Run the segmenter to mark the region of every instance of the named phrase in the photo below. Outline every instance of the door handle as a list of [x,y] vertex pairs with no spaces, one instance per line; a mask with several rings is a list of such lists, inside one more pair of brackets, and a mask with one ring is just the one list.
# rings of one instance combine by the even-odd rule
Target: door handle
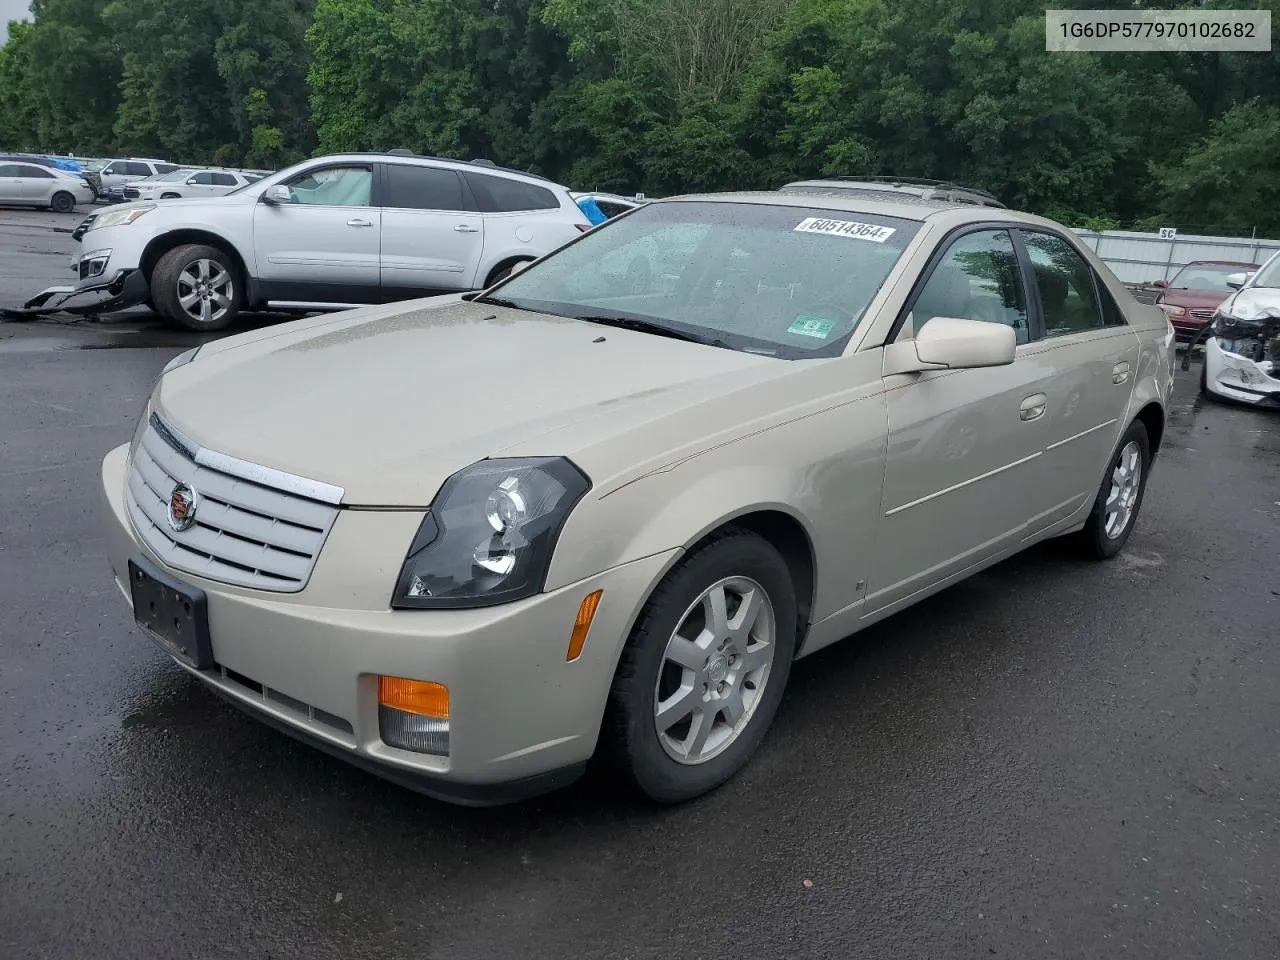
[[1037,419],[1043,415],[1047,408],[1047,396],[1041,393],[1027,397],[1020,403],[1020,420],[1029,421]]
[[459,224],[454,227],[455,232],[466,233],[472,233],[479,232],[479,228],[468,224]]
[[1126,361],[1120,361],[1113,366],[1113,384],[1121,384],[1128,380],[1130,369],[1130,364]]
[[347,221],[347,226],[358,227],[367,227],[372,226],[372,222],[368,220],[358,218],[354,218]]

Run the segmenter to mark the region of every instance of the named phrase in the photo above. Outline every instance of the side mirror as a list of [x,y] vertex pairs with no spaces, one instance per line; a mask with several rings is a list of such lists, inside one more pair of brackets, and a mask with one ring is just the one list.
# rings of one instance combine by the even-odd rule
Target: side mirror
[[1162,279],[1154,282],[1153,286],[1159,289],[1167,289],[1169,286],[1169,281]]
[[964,369],[997,366],[1010,364],[1015,360],[1017,342],[1014,328],[1005,325],[963,318],[935,317],[924,324],[913,340],[902,345],[914,347],[915,362],[911,369],[894,372],[907,372],[931,369]]
[[1250,280],[1253,274],[1246,272],[1237,272],[1227,276],[1225,280],[1226,284],[1233,289],[1241,289]]
[[292,203],[292,197],[288,187],[281,185],[275,185],[264,192],[261,198],[261,202],[271,205]]
[[197,181],[195,176],[192,176],[185,181],[185,185],[195,185]]

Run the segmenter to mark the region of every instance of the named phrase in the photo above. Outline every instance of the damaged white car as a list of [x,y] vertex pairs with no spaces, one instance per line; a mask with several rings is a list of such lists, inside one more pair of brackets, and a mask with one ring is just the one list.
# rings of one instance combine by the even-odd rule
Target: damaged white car
[[1276,253],[1254,274],[1232,274],[1226,281],[1237,290],[1220,305],[1211,324],[1205,327],[1205,352],[1200,389],[1207,396],[1280,409],[1280,253]]

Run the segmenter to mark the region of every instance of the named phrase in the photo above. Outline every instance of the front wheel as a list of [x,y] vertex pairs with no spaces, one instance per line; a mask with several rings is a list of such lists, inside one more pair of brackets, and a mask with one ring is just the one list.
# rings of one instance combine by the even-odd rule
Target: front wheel
[[192,244],[177,247],[165,253],[156,264],[151,277],[151,298],[158,312],[167,319],[187,329],[205,331],[222,330],[233,322],[243,305],[243,294],[237,267],[226,253],[212,246]]
[[1119,554],[1126,543],[1136,522],[1144,496],[1150,462],[1149,438],[1145,426],[1140,422],[1135,422],[1126,431],[1111,461],[1097,495],[1089,518],[1080,534],[1080,541],[1089,554],[1099,559],[1109,559]]
[[797,605],[795,590],[785,561],[767,541],[746,530],[729,530],[710,541],[674,568],[649,598],[626,645],[612,687],[602,740],[603,760],[612,764],[645,795],[662,803],[688,800],[719,786],[744,766],[763,738],[778,709],[789,674],[797,637]]
[[76,204],[75,198],[69,193],[60,191],[54,194],[50,202],[50,208],[55,212],[61,214],[72,213]]

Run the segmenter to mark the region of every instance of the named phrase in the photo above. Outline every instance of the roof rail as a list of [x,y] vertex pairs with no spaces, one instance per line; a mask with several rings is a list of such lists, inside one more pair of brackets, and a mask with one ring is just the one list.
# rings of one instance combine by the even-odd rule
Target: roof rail
[[845,176],[817,178],[842,181],[884,183],[894,185],[903,185],[926,186],[962,190],[995,199],[994,194],[980,188],[966,186],[950,181],[922,178],[900,177],[876,175],[872,176]]
[[396,148],[388,150],[347,151],[337,151],[323,156],[391,156],[430,160],[448,163],[468,164],[487,167],[547,182],[554,183],[550,178],[531,172],[501,165],[486,158],[477,158],[466,160],[457,158],[420,154],[406,148]]

